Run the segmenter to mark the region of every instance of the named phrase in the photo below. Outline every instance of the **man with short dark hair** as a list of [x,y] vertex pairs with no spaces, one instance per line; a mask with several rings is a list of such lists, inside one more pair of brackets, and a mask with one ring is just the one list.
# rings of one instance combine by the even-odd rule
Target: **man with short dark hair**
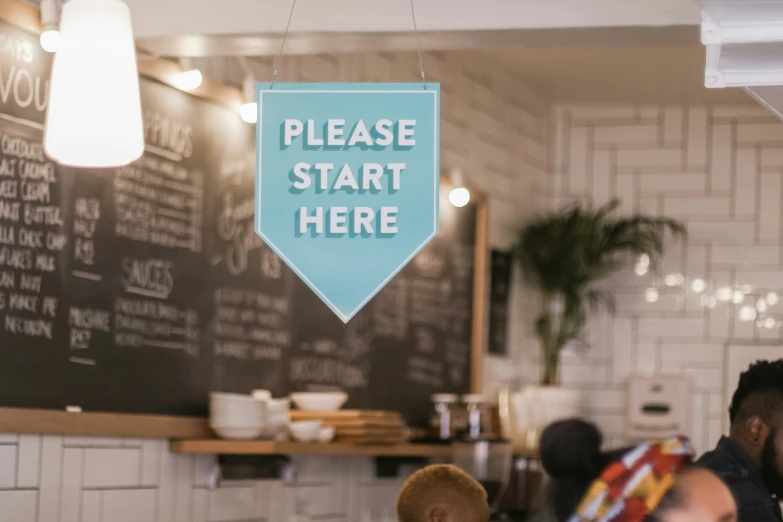
[[412,475],[403,486],[398,498],[397,511],[399,522],[489,522],[490,514],[486,491],[475,479],[457,467],[450,465],[433,465],[424,468]]
[[707,468],[719,475],[731,489],[739,508],[739,522],[783,522],[778,499],[783,500],[783,359],[774,361],[758,361],[750,366],[748,370],[741,374],[738,387],[734,394],[729,411],[731,424],[729,436],[721,438],[716,449],[702,456],[696,464]]

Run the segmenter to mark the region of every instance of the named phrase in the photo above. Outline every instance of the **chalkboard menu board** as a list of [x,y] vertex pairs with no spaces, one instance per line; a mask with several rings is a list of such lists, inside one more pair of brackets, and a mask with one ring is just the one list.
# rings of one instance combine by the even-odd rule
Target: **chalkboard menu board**
[[492,250],[490,261],[491,270],[490,281],[489,314],[489,343],[488,350],[490,354],[503,356],[507,354],[508,350],[509,310],[509,302],[511,283],[511,275],[513,258],[510,253]]
[[343,389],[349,393],[351,407],[400,410],[414,425],[425,421],[431,392],[470,392],[473,291],[477,206],[458,208],[441,204],[441,233],[346,326],[280,261],[254,232],[254,127],[244,123],[234,111],[148,79],[141,80],[146,149],[142,158],[127,167],[101,170],[75,169],[56,165],[45,156],[41,142],[51,57],[39,48],[36,36],[0,21],[0,345],[0,406],[62,409],[70,404],[94,411],[204,416],[210,390],[242,392],[268,388],[277,397],[296,390]]

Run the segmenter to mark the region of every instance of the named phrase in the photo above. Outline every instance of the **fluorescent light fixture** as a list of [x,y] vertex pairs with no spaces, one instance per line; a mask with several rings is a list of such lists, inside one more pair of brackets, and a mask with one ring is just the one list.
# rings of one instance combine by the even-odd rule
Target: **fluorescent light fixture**
[[72,166],[105,168],[125,165],[139,158],[145,149],[134,38],[132,32],[130,12],[126,4],[119,0],[70,0],[63,6],[60,28],[60,46],[54,57],[45,130],[44,145],[47,155],[59,163]]

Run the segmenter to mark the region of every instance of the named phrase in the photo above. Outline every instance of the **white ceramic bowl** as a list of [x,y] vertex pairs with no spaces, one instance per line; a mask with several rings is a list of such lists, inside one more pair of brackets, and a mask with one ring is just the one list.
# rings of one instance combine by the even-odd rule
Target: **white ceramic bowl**
[[247,402],[255,400],[252,395],[246,394],[242,394],[222,392],[210,392],[210,402]]
[[211,427],[214,432],[222,439],[238,440],[243,440],[254,439],[260,436],[263,431],[263,426],[221,426],[212,424]]
[[348,398],[347,394],[343,392],[303,392],[301,393],[294,393],[290,395],[291,399],[300,410],[311,411],[337,411],[344,405]]
[[322,425],[322,421],[301,421],[297,422],[294,422],[289,425],[290,432],[294,439],[299,442],[313,442],[319,439]]
[[336,433],[336,428],[333,426],[325,426],[321,428],[318,437],[318,441],[322,443],[327,443],[331,442],[334,438]]
[[267,406],[265,402],[261,401],[256,401],[256,404],[248,405],[237,404],[235,405],[230,404],[224,405],[210,405],[210,413],[231,413],[239,415],[261,415],[267,411]]
[[259,400],[268,401],[272,399],[272,395],[270,391],[266,390],[262,390],[258,389],[260,390],[253,390],[252,395],[253,399]]

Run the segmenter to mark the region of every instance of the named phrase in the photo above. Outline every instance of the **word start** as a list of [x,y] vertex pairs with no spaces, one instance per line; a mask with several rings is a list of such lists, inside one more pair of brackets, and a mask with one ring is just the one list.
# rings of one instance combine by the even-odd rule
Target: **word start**
[[[370,128],[360,119],[350,131],[345,128],[346,122],[342,119],[328,119],[325,125],[316,125],[315,120],[286,119],[282,131],[283,147],[290,147],[297,139],[302,140],[304,149],[345,150],[352,147],[379,150],[391,146],[402,149],[415,147],[415,120],[398,120],[380,119]],[[406,168],[406,163],[364,163],[354,170],[347,162],[341,166],[330,163],[314,163],[299,162],[293,167],[291,193],[298,194],[311,190],[318,194],[342,192],[349,194],[377,194],[384,190],[393,193],[400,189],[402,175]],[[382,206],[376,209],[368,206],[333,206],[329,207],[317,206],[312,209],[302,205],[297,213],[296,228],[299,234],[339,236],[346,234],[368,236],[376,235],[391,236],[398,232],[397,222],[398,206]]]

